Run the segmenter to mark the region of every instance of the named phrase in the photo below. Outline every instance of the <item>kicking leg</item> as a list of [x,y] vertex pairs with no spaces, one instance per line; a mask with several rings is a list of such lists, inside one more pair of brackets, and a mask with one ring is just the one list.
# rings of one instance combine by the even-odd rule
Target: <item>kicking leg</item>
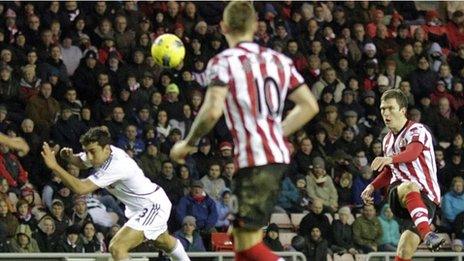
[[190,259],[184,249],[183,246],[179,240],[172,236],[166,231],[161,234],[154,242],[156,247],[163,250],[164,251],[175,261],[186,261],[190,260]]
[[415,233],[409,230],[405,230],[402,234],[399,241],[396,254],[395,261],[408,261],[412,260],[412,258],[416,250],[419,245],[421,240],[419,236]]
[[139,245],[144,241],[144,236],[143,231],[138,231],[126,226],[123,226],[112,239],[109,245],[109,250],[112,256],[115,261],[125,261],[129,260],[129,251]]

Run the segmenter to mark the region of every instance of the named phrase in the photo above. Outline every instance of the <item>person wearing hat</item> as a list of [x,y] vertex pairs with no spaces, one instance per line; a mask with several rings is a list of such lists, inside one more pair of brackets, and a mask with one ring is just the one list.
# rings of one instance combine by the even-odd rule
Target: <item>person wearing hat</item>
[[99,72],[103,71],[103,65],[98,63],[98,57],[96,51],[92,50],[88,50],[84,52],[84,56],[81,61],[73,76],[74,81],[73,82],[78,94],[82,102],[92,104],[97,100],[100,95],[100,89],[96,80],[98,77]]
[[72,224],[70,219],[69,218],[65,213],[65,206],[62,200],[56,198],[52,200],[52,202],[51,215],[55,222],[55,229],[56,233],[64,233],[67,227],[71,224]]
[[179,99],[180,94],[180,90],[179,86],[175,83],[171,83],[166,87],[165,91],[165,95],[166,99],[164,108],[168,114],[170,119],[174,119],[175,120],[180,121],[184,119],[183,110],[183,104]]
[[32,236],[32,232],[30,227],[26,224],[20,224],[16,229],[15,237],[11,240],[11,246],[12,252],[21,253],[36,253],[40,252],[37,242]]
[[355,91],[349,88],[347,88],[343,90],[342,96],[342,100],[337,106],[340,113],[340,116],[343,116],[344,113],[351,110],[356,112],[360,118],[364,117],[364,113],[365,113],[363,106],[355,99]]
[[213,157],[213,153],[210,139],[208,137],[204,137],[199,141],[198,146],[198,151],[193,154],[192,153],[192,158],[196,163],[196,167],[198,172],[200,176],[207,175],[209,166],[212,158]]
[[441,98],[445,98],[449,100],[450,104],[450,106],[454,109],[455,107],[456,109],[454,96],[450,93],[446,87],[446,83],[441,78],[437,83],[435,88],[434,90],[430,95],[431,103],[433,106],[437,106],[439,101]]
[[343,129],[345,125],[341,120],[339,117],[338,111],[337,107],[333,105],[328,105],[330,106],[326,106],[324,110],[324,114],[322,119],[319,123],[320,126],[326,130],[328,136],[328,140],[332,143],[336,141],[339,137],[341,137]]
[[215,229],[215,225],[218,219],[218,215],[215,202],[204,190],[204,185],[202,181],[198,180],[191,181],[190,193],[182,197],[179,202],[176,208],[176,220],[181,224],[186,216],[192,216],[196,218],[196,228],[202,235],[205,234],[210,233]]
[[161,171],[163,162],[168,160],[168,157],[166,155],[159,152],[159,143],[155,138],[150,140],[146,141],[146,148],[145,152],[141,155],[140,160],[140,166],[142,170],[143,170],[145,174],[150,180],[154,181]]
[[71,219],[72,223],[81,226],[85,223],[91,221],[89,222],[93,222],[92,218],[88,211],[87,204],[87,196],[85,195],[78,196],[80,195],[74,197],[74,201],[73,212],[71,215]]
[[348,110],[343,113],[344,118],[344,122],[346,126],[351,128],[354,132],[355,138],[363,137],[366,133],[366,126],[363,124],[358,123],[358,121],[359,117],[357,112],[353,110]]
[[219,151],[222,158],[225,159],[232,157],[233,153],[233,144],[227,141],[224,141],[219,144]]
[[264,244],[269,247],[272,251],[284,251],[284,248],[281,243],[279,237],[279,228],[277,224],[273,223],[272,223],[267,226],[265,236],[263,240]]
[[323,205],[326,210],[333,213],[338,210],[338,194],[331,177],[327,174],[325,166],[325,161],[320,157],[315,157],[312,164],[309,169],[309,174],[306,179],[307,183],[306,191],[311,199],[319,198],[323,201]]
[[80,235],[81,230],[81,226],[77,224],[73,224],[66,229],[66,234],[65,240],[61,240],[58,244],[56,250],[57,252],[68,253],[83,253],[84,251],[84,247],[82,242],[79,237]]
[[333,234],[334,235],[333,239],[333,243],[331,247],[332,251],[337,254],[342,256],[347,253],[354,255],[358,254],[358,250],[355,247],[353,240],[352,225],[353,220],[354,222],[354,217],[349,206],[343,206],[338,211],[339,218],[334,220],[332,224]]
[[182,228],[174,233],[175,237],[179,239],[182,244],[187,252],[205,252],[206,250],[204,245],[203,240],[200,234],[196,228],[196,217],[188,215],[183,218],[182,224]]

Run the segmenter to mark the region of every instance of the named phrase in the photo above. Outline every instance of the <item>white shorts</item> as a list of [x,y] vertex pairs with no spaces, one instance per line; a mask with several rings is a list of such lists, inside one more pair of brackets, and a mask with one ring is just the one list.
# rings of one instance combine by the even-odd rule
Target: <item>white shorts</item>
[[131,212],[126,210],[126,214],[130,213],[130,215],[126,215],[130,219],[123,225],[138,231],[143,231],[145,238],[149,240],[155,240],[163,233],[168,230],[167,224],[170,214],[172,205],[164,190],[160,189],[153,194],[152,200],[153,204],[147,206],[141,210],[137,212]]

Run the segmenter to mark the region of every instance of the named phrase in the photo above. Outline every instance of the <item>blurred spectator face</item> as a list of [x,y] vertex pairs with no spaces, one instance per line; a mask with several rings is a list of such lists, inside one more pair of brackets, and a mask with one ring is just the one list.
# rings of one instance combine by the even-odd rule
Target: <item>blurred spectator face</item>
[[5,63],[10,63],[12,60],[12,52],[8,49],[3,49],[0,54],[1,58],[1,60]]
[[422,54],[423,50],[424,51],[422,42],[416,41],[413,46],[414,52],[414,54],[418,55]]
[[188,2],[185,6],[185,13],[186,13],[188,17],[193,18],[195,16],[196,12],[196,5],[192,2]]
[[148,46],[150,43],[150,39],[148,35],[149,34],[142,34],[139,39],[139,44],[142,46]]
[[170,76],[166,75],[162,75],[161,78],[161,85],[165,87],[171,83],[171,79]]
[[366,180],[370,180],[372,177],[372,170],[369,168],[365,168],[363,172],[361,174],[362,178]]
[[211,149],[211,145],[209,143],[208,145],[204,145],[199,147],[200,152],[201,152],[206,155],[209,154],[209,153]]
[[387,38],[388,34],[388,30],[386,26],[382,24],[378,24],[377,26],[377,30],[376,35],[377,37],[383,39]]
[[113,110],[113,120],[116,122],[122,122],[124,120],[125,114],[123,108],[119,107],[115,107]]
[[94,58],[90,57],[85,60],[85,61],[88,68],[92,69],[96,66],[97,62],[98,61]]
[[191,45],[194,52],[196,52],[200,51],[201,47],[201,44],[199,40],[197,39],[193,39]]
[[312,227],[311,234],[311,240],[315,241],[319,241],[321,238],[321,232],[319,228],[318,227],[314,227],[313,229]]
[[439,73],[440,77],[447,77],[451,76],[451,73],[449,65],[445,64],[443,64],[440,66]]
[[130,11],[136,10],[136,6],[134,2],[132,1],[125,1],[124,4],[124,9]]
[[108,84],[104,86],[102,90],[102,96],[104,97],[108,97],[106,98],[112,97],[112,89],[110,85]]
[[310,20],[308,23],[308,31],[310,35],[314,35],[318,31],[319,27],[316,21],[314,20]]
[[48,45],[52,44],[53,40],[53,35],[51,30],[46,30],[42,32],[41,36],[41,40],[43,44]]
[[304,154],[309,155],[311,154],[313,147],[313,145],[310,139],[308,138],[306,138],[302,140],[300,147],[301,150]]
[[65,4],[65,6],[66,10],[71,11],[73,11],[77,9],[77,2],[75,1],[67,1]]
[[23,34],[19,34],[18,36],[17,34],[16,40],[16,44],[19,46],[24,47],[26,43],[26,39],[24,35]]
[[99,15],[103,15],[105,13],[107,6],[105,1],[98,1],[95,5],[95,10]]
[[196,70],[201,72],[202,71],[205,69],[205,63],[201,60],[197,60],[194,64],[194,66]]
[[377,156],[381,155],[383,153],[382,150],[382,144],[380,142],[376,142],[372,144],[372,150],[374,155]]
[[72,234],[68,234],[67,238],[68,240],[71,244],[72,245],[76,244],[78,239],[79,239],[79,234],[71,233]]
[[176,17],[179,11],[179,5],[178,3],[174,1],[169,1],[167,5],[168,13],[170,17]]
[[199,108],[202,102],[202,97],[199,95],[194,95],[192,98],[192,104],[194,108]]
[[344,140],[348,142],[352,142],[354,138],[354,132],[352,130],[348,129],[347,128],[344,132],[343,130],[342,136]]
[[354,100],[354,95],[351,93],[346,93],[342,96],[343,102],[343,103],[348,104],[352,104]]
[[358,120],[357,116],[349,116],[345,118],[345,119],[347,126],[354,126],[356,125]]
[[401,53],[401,55],[404,59],[408,61],[410,59],[413,57],[414,53],[413,47],[409,44],[407,45],[406,45],[403,49]]
[[42,83],[41,86],[40,91],[44,98],[48,99],[51,96],[52,92],[52,85],[49,83]]
[[144,108],[145,109],[141,109],[138,113],[138,116],[141,121],[145,122],[149,120],[150,118],[150,114],[149,110]]
[[298,51],[298,46],[297,42],[291,41],[293,42],[289,42],[287,46],[288,52],[293,55],[295,55]]
[[355,78],[351,78],[349,81],[348,86],[350,89],[355,91],[359,89],[359,83],[357,79]]
[[4,217],[5,216],[6,216],[8,212],[8,208],[7,204],[5,200],[0,200],[0,216]]
[[64,48],[70,48],[72,45],[72,39],[69,37],[65,37],[62,42],[63,49]]
[[193,235],[193,233],[196,227],[194,223],[190,222],[185,222],[182,226],[182,230],[184,234],[189,235]]
[[235,167],[234,163],[230,162],[231,163],[227,163],[224,168],[224,172],[226,176],[231,177],[234,175],[235,171]]
[[23,234],[18,234],[18,243],[20,247],[26,247],[29,243],[29,237],[27,235]]
[[104,21],[103,19],[99,25],[99,27],[100,31],[104,34],[108,34],[111,30],[112,28],[112,24],[110,20],[106,19],[104,19]]
[[165,111],[159,111],[157,116],[158,124],[160,124],[164,126],[167,123],[168,119],[167,112]]
[[186,103],[183,107],[183,112],[184,116],[186,119],[190,119],[191,115],[191,109],[189,105],[187,104]]
[[[65,187],[61,188],[58,192],[58,193],[61,197],[66,198],[70,196],[71,192],[69,188]],[[32,204],[32,200],[31,198],[31,202]]]
[[336,121],[338,117],[338,113],[336,112],[329,112],[325,114],[326,118],[326,120],[330,123],[335,123],[335,121]]
[[316,18],[321,19],[323,18],[324,14],[324,8],[323,10],[322,6],[316,6],[314,9],[314,14]]
[[204,192],[204,189],[200,187],[191,187],[191,196],[194,197],[202,196]]
[[125,133],[127,138],[131,141],[134,141],[136,138],[137,134],[137,130],[136,126],[133,125],[129,125],[126,129]]
[[347,224],[349,217],[349,215],[345,213],[339,213],[339,219],[342,223],[343,224]]
[[354,34],[357,39],[360,40],[364,39],[365,33],[365,32],[364,28],[362,24],[356,24],[354,27]]
[[309,67],[312,69],[317,70],[315,69],[320,69],[320,61],[319,57],[315,55],[311,55],[309,58]]
[[455,82],[457,83],[453,84],[453,91],[459,93],[463,92],[463,84],[460,82]]
[[59,11],[59,7],[60,7],[59,1],[53,1],[51,2],[50,3],[49,10],[54,13],[57,13]]
[[440,113],[443,114],[447,113],[450,109],[449,99],[448,101],[448,99],[444,97],[439,99],[438,108]]
[[420,27],[418,27],[414,32],[414,39],[415,39],[422,42],[425,41],[426,34],[424,30]]
[[285,38],[287,34],[287,32],[285,26],[281,25],[277,27],[276,31],[276,35],[280,38]]
[[266,34],[267,32],[267,25],[265,21],[259,21],[258,24],[257,34],[260,35]]
[[145,59],[144,53],[140,51],[136,51],[134,54],[134,63],[138,64],[142,64],[144,61],[144,57]]
[[343,28],[341,34],[345,39],[351,39],[351,32],[349,28]]
[[2,69],[0,72],[0,76],[1,80],[6,81],[8,81],[9,80],[11,76],[11,72],[10,71],[6,69]]
[[180,169],[180,171],[179,171],[181,179],[185,180],[189,179],[190,174],[188,168],[185,166],[181,166]]
[[90,239],[94,237],[95,233],[95,228],[93,224],[91,223],[87,223],[84,227],[83,232],[85,233],[83,233],[86,238]]
[[418,68],[422,70],[428,70],[429,66],[429,64],[428,60],[424,57],[422,57],[418,62]]
[[182,73],[182,77],[183,81],[188,82],[192,81],[193,79],[192,73],[189,71],[185,71]]
[[338,63],[339,68],[344,71],[348,69],[348,62],[346,58],[341,58]]
[[87,206],[85,201],[79,200],[81,201],[76,202],[74,206],[74,209],[77,214],[81,215],[85,213],[86,213],[87,209]]
[[162,97],[161,93],[157,92],[153,93],[153,94],[151,98],[151,103],[158,106],[159,105],[162,103]]
[[68,89],[70,90],[67,90],[65,94],[65,98],[68,102],[73,103],[76,101],[77,95],[76,90],[72,89]]
[[64,109],[66,110],[62,110],[61,113],[61,119],[65,121],[69,120],[69,119],[72,115],[72,111],[69,109]]
[[28,26],[31,30],[35,31],[39,31],[38,30],[40,26],[40,20],[38,16],[34,15],[33,15],[28,18]]
[[68,164],[67,167],[67,171],[73,176],[77,178],[78,176],[79,178],[80,170],[77,166],[76,166],[72,164]]
[[453,142],[453,146],[457,147],[458,148],[462,148],[463,142],[463,138],[461,134],[458,134],[454,137]]
[[174,173],[173,164],[170,162],[165,162],[162,167],[162,171],[163,175],[167,177],[173,175]]
[[64,209],[62,205],[58,204],[53,204],[52,209],[52,211],[51,211],[54,216],[59,218],[63,217],[64,213]]
[[324,79],[328,84],[333,83],[336,79],[336,74],[335,70],[330,69],[328,70],[324,73]]
[[453,191],[459,195],[462,195],[464,190],[464,181],[462,179],[456,178],[455,179],[453,185]]
[[200,21],[200,23],[199,21],[195,27],[195,31],[200,35],[206,35],[207,31],[207,26],[206,22],[202,21]]
[[34,128],[34,124],[32,120],[28,119],[25,119],[21,124],[22,131],[25,133],[32,133]]
[[350,173],[346,172],[342,174],[340,180],[340,186],[343,188],[347,188],[349,187],[352,180],[352,175]]
[[158,152],[158,151],[157,147],[153,145],[149,145],[148,147],[147,145],[147,154],[151,156],[156,156]]
[[376,211],[373,205],[366,205],[363,207],[363,211],[362,213],[365,218],[369,220],[373,219],[375,217],[376,213]]
[[345,49],[346,47],[346,40],[343,38],[337,38],[337,41],[336,39],[335,44],[338,50],[341,51]]
[[210,178],[215,180],[215,179],[219,178],[221,172],[220,171],[220,166],[216,164],[215,165],[211,165],[209,169],[209,176]]
[[9,185],[6,179],[2,178],[1,177],[0,186],[0,192],[5,194],[6,193],[7,193],[9,189]]
[[81,115],[82,119],[88,121],[90,120],[90,116],[92,115],[92,111],[91,113],[90,108],[82,108]]
[[41,229],[46,235],[50,235],[54,233],[55,231],[55,226],[54,221],[50,218],[45,218],[42,222]]
[[51,58],[56,61],[58,61],[61,57],[61,50],[58,46],[54,46],[51,50],[50,53],[51,51]]
[[118,32],[125,32],[125,31],[127,27],[127,19],[123,16],[118,16],[115,20],[115,27]]
[[108,74],[104,73],[100,73],[97,78],[97,81],[99,86],[103,86],[109,83],[109,78]]
[[444,152],[441,150],[435,150],[435,154],[436,162],[440,162],[444,161]]
[[30,52],[27,55],[27,63],[30,64],[35,64],[37,62],[38,56],[37,58],[37,53],[34,51]]

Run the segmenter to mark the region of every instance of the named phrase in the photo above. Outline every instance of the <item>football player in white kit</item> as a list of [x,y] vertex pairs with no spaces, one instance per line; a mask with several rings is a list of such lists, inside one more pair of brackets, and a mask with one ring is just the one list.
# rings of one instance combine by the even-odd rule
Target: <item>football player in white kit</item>
[[168,233],[167,225],[172,205],[162,188],[148,179],[133,159],[128,156],[124,151],[111,145],[112,140],[108,131],[102,128],[92,128],[79,139],[85,151],[74,155],[71,148],[62,148],[59,156],[82,169],[92,168],[91,173],[88,178],[84,179],[75,178],[58,164],[54,152],[47,143],[43,144],[42,156],[45,163],[55,174],[59,176],[65,185],[77,194],[84,195],[92,192],[100,188],[105,188],[126,205],[125,215],[129,219],[113,238],[108,247],[114,260],[121,261],[129,260],[129,251],[140,244],[146,239],[154,241],[156,246],[164,251],[174,260],[190,260],[180,242]]

